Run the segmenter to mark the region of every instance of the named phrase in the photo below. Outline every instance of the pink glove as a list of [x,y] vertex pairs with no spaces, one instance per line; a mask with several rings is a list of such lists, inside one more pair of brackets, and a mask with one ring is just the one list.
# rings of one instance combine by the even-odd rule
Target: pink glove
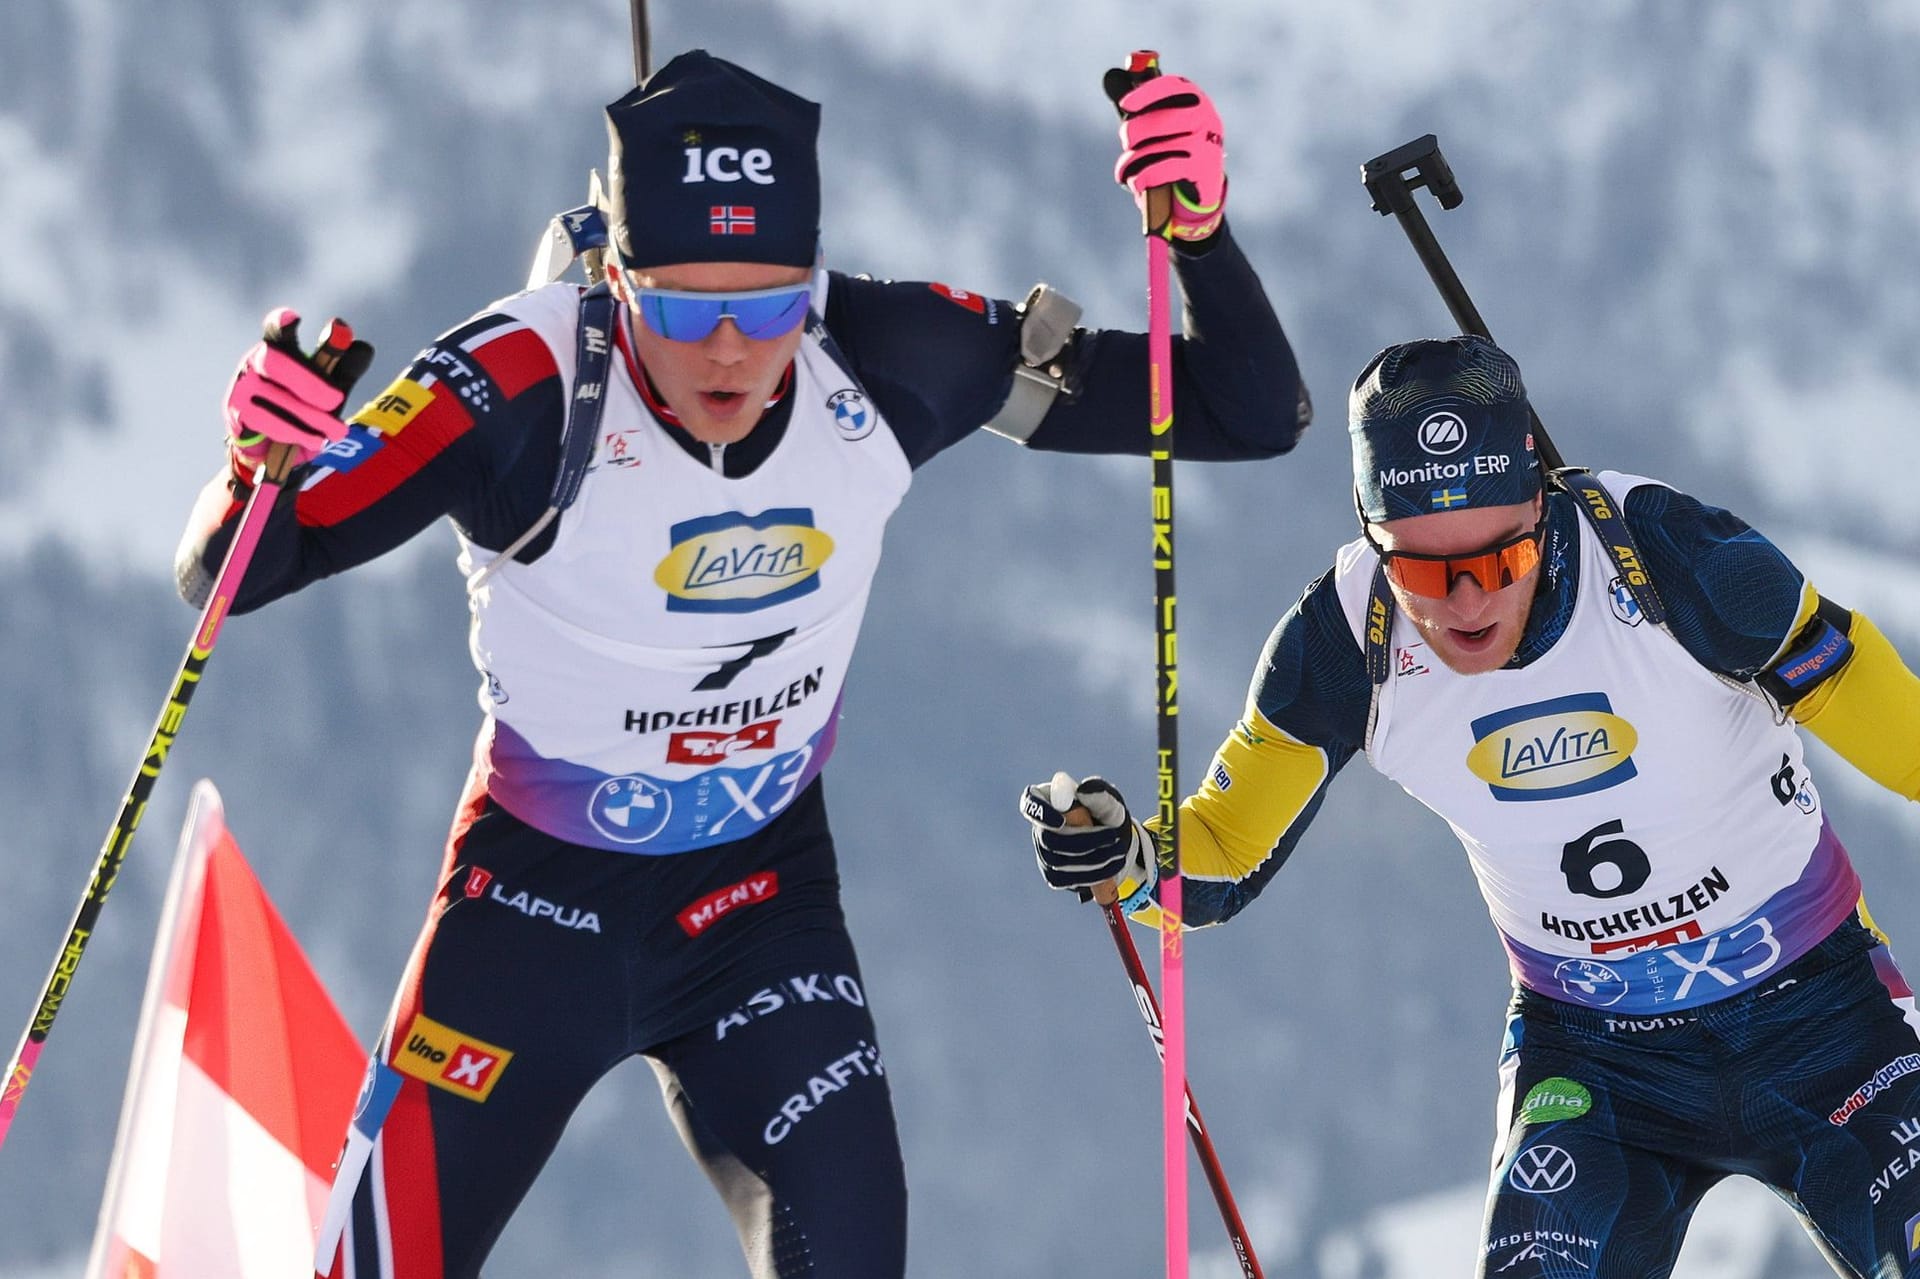
[[1160,75],[1139,84],[1117,101],[1123,117],[1119,132],[1124,149],[1115,169],[1115,180],[1133,193],[1136,204],[1144,208],[1147,189],[1174,184],[1171,219],[1163,232],[1168,238],[1192,242],[1208,239],[1221,225],[1226,194],[1223,127],[1210,98],[1184,76]]
[[234,475],[249,484],[273,444],[286,444],[294,450],[295,465],[308,461],[330,442],[345,437],[347,426],[337,415],[347,391],[327,381],[299,351],[297,339],[298,314],[283,307],[266,316],[263,340],[252,347],[241,360],[224,405]]

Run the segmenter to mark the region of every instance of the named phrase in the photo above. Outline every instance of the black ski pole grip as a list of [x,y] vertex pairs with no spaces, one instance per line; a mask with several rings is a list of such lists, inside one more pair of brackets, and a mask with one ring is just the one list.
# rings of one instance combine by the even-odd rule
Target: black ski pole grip
[[[1129,54],[1126,67],[1111,68],[1103,75],[1103,89],[1123,120],[1129,115],[1118,104],[1131,90],[1161,74],[1158,52],[1150,50],[1136,50]],[[1143,235],[1162,234],[1172,218],[1172,191],[1170,183],[1148,189],[1143,205]]]

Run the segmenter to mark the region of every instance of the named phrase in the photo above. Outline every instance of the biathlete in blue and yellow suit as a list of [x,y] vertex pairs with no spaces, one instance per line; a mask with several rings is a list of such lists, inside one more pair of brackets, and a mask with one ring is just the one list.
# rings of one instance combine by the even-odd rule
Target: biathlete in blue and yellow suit
[[[1375,358],[1352,388],[1350,422],[1362,533],[1277,625],[1257,666],[1243,716],[1180,811],[1186,925],[1228,920],[1261,891],[1296,846],[1336,772],[1357,753],[1446,820],[1463,844],[1510,960],[1515,989],[1500,1070],[1502,1117],[1477,1274],[1625,1279],[1667,1277],[1700,1195],[1731,1173],[1757,1178],[1787,1200],[1839,1274],[1884,1279],[1920,1274],[1920,1019],[1804,759],[1798,728],[1808,729],[1863,773],[1909,799],[1920,798],[1920,684],[1868,618],[1820,595],[1777,548],[1735,516],[1636,475],[1561,472],[1543,486],[1517,366],[1489,341],[1465,337],[1393,346]],[[1077,792],[1096,826],[1066,828],[1047,785],[1022,795],[1043,872],[1053,887],[1085,889],[1113,879],[1135,919],[1157,922],[1151,837],[1106,782],[1090,777]]]
[[[939,284],[886,282],[819,269],[818,106],[697,50],[675,59],[607,111],[612,147],[607,215],[617,309],[565,282],[508,297],[435,341],[345,427],[332,415],[341,398],[280,342],[250,352],[227,402],[237,474],[210,484],[181,552],[183,589],[200,593],[233,535],[237,495],[268,443],[329,444],[273,510],[238,607],[251,608],[388,551],[445,516],[455,525],[468,588],[483,726],[434,901],[372,1064],[321,1237],[326,1265],[350,1279],[428,1279],[475,1275],[584,1096],[610,1069],[639,1054],[652,1062],[682,1139],[727,1201],[753,1276],[900,1279],[905,1263],[906,1193],[884,1059],[845,922],[819,772],[833,748],[843,686],[889,518],[918,468],[985,425],[1041,449],[1143,454],[1148,450],[1145,335],[1076,329],[1071,305],[1038,291],[1025,307]],[[1189,311],[1176,362],[1184,457],[1267,458],[1291,449],[1307,417],[1294,358],[1257,278],[1224,226],[1219,118],[1191,82],[1166,75],[1131,95],[1119,179],[1134,190],[1183,181],[1173,257]],[[559,501],[563,429],[597,402],[591,462],[570,505]]]

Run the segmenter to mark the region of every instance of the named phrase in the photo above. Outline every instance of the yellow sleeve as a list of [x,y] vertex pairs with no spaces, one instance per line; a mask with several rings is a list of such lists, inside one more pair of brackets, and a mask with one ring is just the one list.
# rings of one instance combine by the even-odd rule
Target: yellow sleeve
[[[1223,922],[1260,891],[1265,877],[1255,878],[1274,856],[1284,837],[1303,826],[1315,799],[1331,778],[1332,767],[1326,750],[1300,742],[1270,723],[1250,704],[1245,716],[1216,752],[1197,791],[1182,802],[1179,828],[1184,925],[1190,928]],[[1139,923],[1158,928],[1164,925],[1158,904],[1146,904],[1131,915]],[[1158,834],[1158,819],[1145,824]]]
[[1870,778],[1910,800],[1920,800],[1920,679],[1906,666],[1895,649],[1863,613],[1853,611],[1849,637],[1855,649],[1843,668],[1790,708],[1794,719]]
[[1792,645],[1804,626],[1811,621],[1819,606],[1821,597],[1810,582],[1803,582],[1800,601],[1796,614],[1766,666],[1770,667],[1780,660]]

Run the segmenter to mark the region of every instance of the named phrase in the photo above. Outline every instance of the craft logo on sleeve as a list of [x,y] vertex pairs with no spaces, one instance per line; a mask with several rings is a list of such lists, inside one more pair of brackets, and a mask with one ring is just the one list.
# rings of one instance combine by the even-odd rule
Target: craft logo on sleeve
[[1471,721],[1475,743],[1465,759],[1469,771],[1487,784],[1494,798],[1503,801],[1543,801],[1587,794],[1621,784],[1638,775],[1631,756],[1639,741],[1633,724],[1614,713],[1606,694],[1593,691],[1515,707]]
[[832,537],[815,527],[811,508],[774,508],[753,516],[732,512],[680,522],[670,527],[672,550],[656,565],[653,581],[668,593],[668,612],[744,613],[774,606],[818,590],[820,569],[834,552]]
[[394,1068],[429,1085],[480,1102],[486,1101],[514,1053],[465,1034],[418,1013],[409,1025],[393,1061]]

